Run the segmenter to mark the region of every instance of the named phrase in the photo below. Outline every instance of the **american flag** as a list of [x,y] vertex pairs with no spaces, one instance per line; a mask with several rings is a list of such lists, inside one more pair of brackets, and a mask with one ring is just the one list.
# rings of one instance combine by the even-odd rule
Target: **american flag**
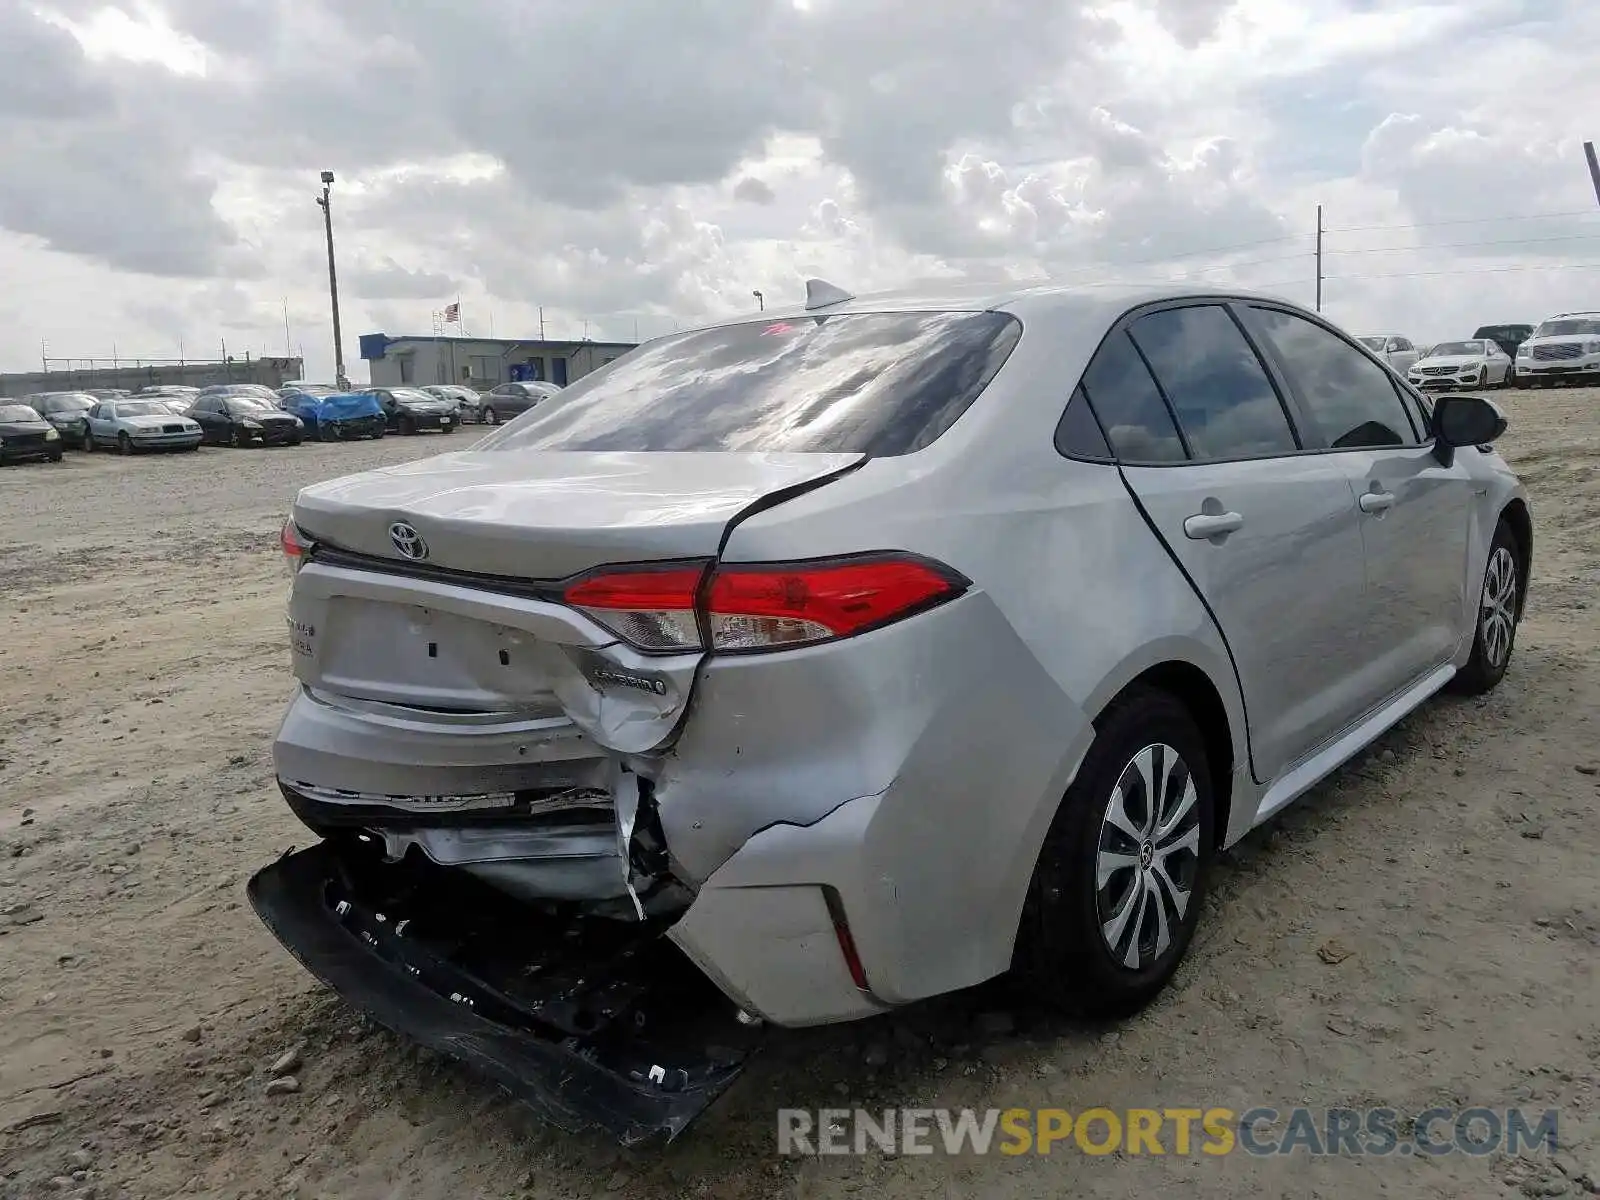
[[460,317],[460,306],[458,301],[449,305],[444,310],[443,315],[445,323],[459,323]]

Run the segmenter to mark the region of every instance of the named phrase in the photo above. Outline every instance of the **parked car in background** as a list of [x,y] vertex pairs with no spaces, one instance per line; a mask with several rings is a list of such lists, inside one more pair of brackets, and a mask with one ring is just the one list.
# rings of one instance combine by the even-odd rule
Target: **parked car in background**
[[72,448],[84,448],[88,428],[87,413],[97,402],[94,397],[82,392],[46,392],[24,397],[23,401],[35,410],[57,431],[65,445]]
[[1528,324],[1516,324],[1482,325],[1471,334],[1474,339],[1486,338],[1496,342],[1508,357],[1515,359],[1518,349],[1532,334],[1534,327]]
[[421,389],[431,395],[455,403],[460,423],[476,423],[482,419],[480,394],[472,388],[460,385],[432,385]]
[[196,450],[201,442],[201,426],[188,418],[174,414],[159,400],[125,398],[99,401],[88,413],[89,435],[84,449],[113,448],[122,454],[161,449]]
[[29,461],[46,460],[59,463],[63,456],[63,443],[61,435],[41,414],[28,404],[0,400],[0,465]]
[[299,445],[304,437],[305,425],[298,416],[281,410],[274,402],[254,395],[230,395],[201,396],[194,401],[187,415],[201,426],[203,442],[240,448],[261,445]]
[[302,420],[306,436],[313,436],[323,441],[350,440],[361,438],[383,438],[387,427],[387,419],[381,404],[371,392],[333,392],[320,396],[297,390],[283,397],[283,409]]
[[[1522,608],[1533,534],[1523,487],[1494,450],[1506,418],[1481,395],[1421,396],[1330,322],[1284,301],[1178,288],[1122,293],[1066,288],[971,296],[954,312],[936,293],[860,299],[812,283],[809,306],[653,340],[460,453],[354,475],[300,490],[281,538],[294,577],[289,610],[295,692],[272,751],[282,795],[319,841],[258,871],[247,894],[266,924],[308,969],[387,1026],[482,1069],[566,1128],[594,1123],[627,1142],[680,1131],[739,1071],[755,1024],[798,1026],[865,1018],[1013,970],[1030,997],[1080,1013],[1128,1014],[1159,994],[1191,947],[1215,856],[1304,794],[1447,685],[1485,694],[1506,675]],[[1370,833],[1351,828],[1350,853],[1370,853]]]
[[174,384],[154,384],[141,388],[137,394],[138,398],[153,396],[166,398],[187,396],[192,398],[200,393],[201,389],[195,386]]
[[432,395],[425,391],[413,388],[372,388],[371,392],[378,400],[384,411],[389,431],[409,435],[426,430],[436,430],[447,434],[452,432],[459,424],[455,402]]
[[545,399],[560,392],[560,388],[551,383],[529,381],[502,384],[481,396],[480,405],[483,422],[492,425],[498,425],[527,411]]
[[1455,390],[1506,387],[1512,384],[1513,361],[1493,339],[1476,338],[1463,341],[1438,343],[1408,371],[1407,378],[1412,384],[1425,390]]
[[130,396],[132,392],[128,389],[114,388],[101,388],[99,389],[84,389],[85,393],[98,399],[113,399]]
[[1363,336],[1360,341],[1386,362],[1398,374],[1404,376],[1420,357],[1421,353],[1410,339],[1396,335]]
[[1516,367],[1519,386],[1550,386],[1568,383],[1592,383],[1600,378],[1600,312],[1561,313],[1541,323],[1517,350]]

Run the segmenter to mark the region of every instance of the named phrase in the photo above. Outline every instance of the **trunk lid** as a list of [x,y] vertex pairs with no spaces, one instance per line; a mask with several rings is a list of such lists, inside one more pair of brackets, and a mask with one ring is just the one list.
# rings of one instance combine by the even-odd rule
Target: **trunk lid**
[[[854,453],[643,453],[508,451],[464,452],[443,455],[315,485],[301,491],[292,512],[297,526],[312,537],[350,551],[404,564],[424,561],[434,568],[521,580],[557,580],[604,564],[714,557],[730,522],[751,505],[825,479],[858,464],[865,456]],[[408,524],[423,540],[423,555],[409,558],[398,549],[391,530],[396,523]]]

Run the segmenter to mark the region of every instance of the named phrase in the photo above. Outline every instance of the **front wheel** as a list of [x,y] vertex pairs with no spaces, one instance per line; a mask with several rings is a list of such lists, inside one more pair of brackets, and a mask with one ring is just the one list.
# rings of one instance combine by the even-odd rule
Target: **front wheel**
[[1166,692],[1139,689],[1116,702],[1097,723],[1095,738],[1047,833],[1029,889],[1014,955],[1014,972],[1029,993],[1070,1012],[1087,1016],[1123,1016],[1144,1006],[1162,990],[1183,959],[1198,922],[1212,849],[1213,792],[1204,740],[1185,706]]
[[247,440],[240,428],[235,426],[231,428],[229,438],[229,444],[232,448],[241,449],[246,446]]
[[118,433],[117,444],[119,453],[123,455],[130,455],[134,452],[130,436],[125,432]]
[[483,422],[491,426],[499,425],[499,419],[497,414],[494,409],[491,407],[483,409],[482,418]]
[[380,440],[385,437],[387,430],[385,424],[379,424],[375,426],[371,435],[373,440]]
[[319,423],[317,431],[318,440],[325,442],[330,442],[338,440],[338,433],[336,427],[327,423]]
[[48,460],[53,463],[59,463],[63,461],[63,452],[60,450],[56,450],[48,455]]
[[1509,526],[1503,519],[1496,530],[1486,565],[1477,614],[1472,654],[1467,664],[1452,680],[1452,689],[1467,695],[1480,695],[1493,690],[1503,679],[1509,666],[1521,612],[1522,586],[1520,575],[1518,544]]

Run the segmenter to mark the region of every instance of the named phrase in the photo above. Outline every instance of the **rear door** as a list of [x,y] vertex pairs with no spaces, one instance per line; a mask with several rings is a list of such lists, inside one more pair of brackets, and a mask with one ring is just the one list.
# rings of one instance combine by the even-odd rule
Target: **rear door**
[[1113,331],[1086,372],[1082,385],[1122,465],[1123,476],[1159,536],[1207,603],[1230,647],[1246,705],[1255,775],[1270,781],[1354,718],[1364,704],[1350,652],[1361,636],[1364,586],[1362,548],[1352,485],[1340,466],[1319,455],[1305,455],[1275,382],[1227,305],[1208,302],[1147,310]]
[[1465,579],[1471,516],[1472,483],[1459,458],[1447,468],[1435,457],[1430,439],[1400,395],[1401,386],[1340,333],[1303,315],[1263,305],[1248,308],[1248,320],[1279,359],[1300,406],[1311,418],[1307,437],[1329,451],[1328,459],[1346,473],[1356,493],[1365,557],[1367,619],[1362,642],[1364,685],[1374,704],[1398,692],[1452,658],[1464,632],[1471,627]]

